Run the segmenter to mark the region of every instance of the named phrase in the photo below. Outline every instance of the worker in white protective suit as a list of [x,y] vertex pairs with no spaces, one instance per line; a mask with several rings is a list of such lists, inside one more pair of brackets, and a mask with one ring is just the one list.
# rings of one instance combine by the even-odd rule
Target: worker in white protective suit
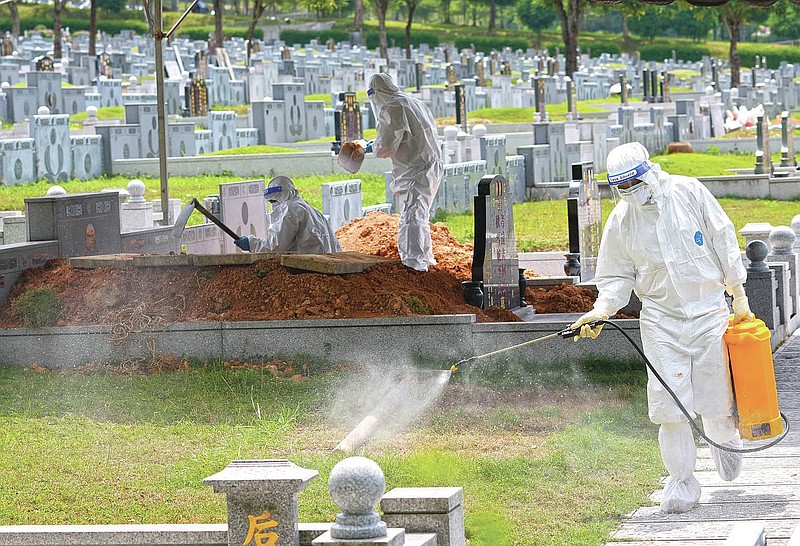
[[429,266],[437,265],[432,249],[429,220],[430,209],[443,175],[443,164],[435,120],[429,108],[421,101],[402,92],[393,82],[389,74],[377,73],[370,78],[368,94],[377,115],[377,136],[368,146],[366,152],[372,152],[382,158],[391,158],[393,178],[390,189],[399,200],[400,216],[398,239],[398,248],[402,264],[420,271],[427,271]]
[[[632,289],[641,301],[640,332],[644,351],[648,359],[692,416],[701,415],[705,434],[714,442],[725,447],[741,448],[741,440],[734,421],[732,388],[723,336],[729,323],[729,309],[724,296],[725,289],[733,296],[733,323],[754,319],[743,286],[746,276],[733,224],[710,192],[695,178],[671,175],[652,162],[645,147],[635,141],[613,149],[607,157],[608,183],[621,199],[609,216],[601,241],[595,278],[599,293],[593,308],[570,326],[580,330],[579,337],[596,338],[602,326],[588,323],[607,319],[628,303]],[[669,473],[661,505],[662,512],[675,513],[689,511],[700,499],[700,485],[694,475],[696,448],[690,424],[673,399],[648,369],[649,378],[647,387],[649,419],[660,426],[658,438],[663,461]],[[712,447],[711,451],[718,474],[726,481],[735,480],[741,469],[743,455]]]
[[236,246],[245,251],[256,252],[292,252],[308,254],[315,254],[341,252],[341,248],[335,233],[326,218],[302,198],[291,179],[285,176],[278,176],[269,181],[264,193],[265,197],[272,205],[272,210],[269,215],[270,223],[266,237],[244,236],[235,241]]

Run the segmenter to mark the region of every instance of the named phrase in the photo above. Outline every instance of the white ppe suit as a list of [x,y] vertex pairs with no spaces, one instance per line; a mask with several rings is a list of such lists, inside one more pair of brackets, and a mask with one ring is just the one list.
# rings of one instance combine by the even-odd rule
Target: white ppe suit
[[398,237],[398,249],[402,263],[417,270],[427,271],[428,267],[437,263],[433,255],[429,222],[430,207],[441,182],[443,171],[443,164],[435,120],[429,108],[419,100],[404,93],[394,84],[389,74],[379,73],[370,78],[370,100],[377,113],[377,135],[372,144],[373,152],[380,158],[391,158],[393,178],[390,189],[399,200],[400,223]]
[[324,253],[341,252],[341,248],[335,233],[323,215],[311,206],[300,196],[291,179],[284,176],[277,176],[270,181],[264,195],[272,204],[272,210],[270,214],[270,224],[265,238],[248,236],[250,252],[256,253],[273,251],[315,254]]
[[[628,303],[632,289],[642,303],[639,322],[643,349],[648,359],[693,417],[696,412],[702,415],[706,435],[720,445],[738,447],[742,444],[732,416],[733,401],[727,355],[722,337],[729,323],[729,311],[724,295],[725,290],[739,297],[748,315],[749,308],[742,286],[746,277],[733,224],[713,196],[697,179],[665,173],[657,163],[651,163],[646,149],[638,142],[613,149],[608,158],[609,183],[618,180],[634,183],[630,190],[619,190],[623,199],[610,214],[602,236],[595,279],[599,293],[593,310],[574,324],[573,328],[599,318],[611,316]],[[648,404],[650,421],[660,425],[659,440],[663,460],[669,474],[661,507],[664,512],[683,512],[692,508],[700,498],[700,486],[693,474],[695,463],[695,443],[689,423],[667,391],[648,368]],[[712,452],[720,477],[733,480],[741,469],[741,454],[718,450],[712,446]]]

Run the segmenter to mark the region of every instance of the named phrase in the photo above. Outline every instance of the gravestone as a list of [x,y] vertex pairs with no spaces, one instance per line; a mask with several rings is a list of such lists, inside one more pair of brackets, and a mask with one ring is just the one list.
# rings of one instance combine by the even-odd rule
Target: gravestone
[[65,257],[120,253],[120,221],[119,198],[117,193],[90,193],[25,199],[25,209],[28,222],[28,241],[58,241],[61,256]]
[[124,108],[125,114],[125,119],[128,124],[138,125],[139,129],[139,157],[151,158],[155,158],[159,156],[159,147],[158,120],[157,105],[154,103],[138,103],[134,104],[125,104]]
[[4,182],[9,185],[20,185],[26,183],[31,183],[36,181],[36,167],[34,157],[34,139],[30,138],[18,139],[0,140],[0,173]]
[[793,141],[793,123],[792,118],[788,111],[781,112],[781,158],[780,167],[785,167],[794,168],[796,164]]
[[318,471],[301,468],[286,460],[234,460],[222,471],[203,480],[203,484],[212,486],[215,492],[226,494],[228,534],[228,546],[246,546],[253,544],[276,546],[296,546],[300,543],[297,494],[308,486],[309,482],[318,475]]
[[123,233],[120,235],[120,252],[125,253],[138,253],[167,255],[177,253],[179,249],[176,240],[172,235],[173,226],[161,226]]
[[493,174],[506,175],[506,135],[497,135],[495,136],[484,136],[480,137],[481,159],[486,162],[486,173]]
[[335,124],[335,139],[340,145],[345,142],[363,139],[363,133],[361,121],[361,114],[355,92],[344,92],[339,94],[339,102],[336,106],[334,114]]
[[[264,180],[251,180],[239,182],[220,184],[220,205],[222,220],[228,227],[241,236],[250,236],[265,237],[268,225],[266,210],[266,202],[264,198]],[[230,253],[243,252],[235,246],[233,238],[225,235],[223,241],[223,253]]]
[[188,254],[222,254],[223,237],[229,237],[224,235],[220,228],[212,223],[206,223],[186,227],[183,232],[181,239],[181,247]]
[[212,134],[213,151],[219,151],[237,147],[236,137],[235,112],[231,111],[209,111],[208,118],[209,128]]
[[512,309],[520,306],[519,267],[514,228],[512,198],[506,179],[500,175],[489,174],[481,179],[478,185],[478,193],[474,198],[475,243],[472,267],[472,282],[483,282],[484,308],[503,308]]
[[7,301],[11,290],[15,283],[26,269],[42,266],[48,261],[59,257],[59,244],[55,241],[45,241],[41,242],[5,245],[0,245],[0,305],[4,305]]
[[580,277],[582,282],[587,282],[594,279],[602,231],[602,217],[600,193],[594,173],[594,168],[591,162],[572,164],[572,180],[570,184],[567,202],[570,253],[579,255],[581,264]]
[[101,135],[83,135],[70,137],[70,145],[72,156],[73,176],[80,180],[90,180],[101,177],[103,173],[102,152]]
[[70,149],[69,124],[69,114],[63,114],[50,115],[45,107],[40,107],[40,115],[35,115],[30,126],[30,135],[33,139],[36,153],[36,170],[38,179],[45,179],[52,183],[71,180],[72,176],[72,155]]
[[456,84],[455,89],[456,123],[458,125],[459,125],[462,131],[468,132],[467,117],[467,104],[464,84]]
[[185,95],[186,107],[190,116],[195,117],[203,117],[207,115],[208,111],[208,89],[205,82],[205,79],[199,71],[192,74],[192,78]]
[[754,170],[754,174],[772,174],[773,170],[770,150],[769,137],[769,124],[766,116],[759,116],[756,126],[757,131],[756,140],[757,149],[755,154],[756,160]]
[[327,217],[333,231],[357,218],[363,216],[361,180],[353,179],[322,184],[322,213]]

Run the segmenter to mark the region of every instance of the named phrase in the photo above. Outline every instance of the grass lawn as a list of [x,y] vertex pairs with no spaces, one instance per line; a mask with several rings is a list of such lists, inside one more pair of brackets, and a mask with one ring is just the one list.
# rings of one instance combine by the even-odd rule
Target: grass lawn
[[[565,250],[568,246],[566,203],[562,200],[521,203],[514,205],[515,227],[518,250],[525,251]],[[692,176],[706,176],[730,173],[729,168],[752,168],[754,161],[752,154],[695,154],[674,154],[652,157],[665,171]],[[737,231],[750,222],[768,222],[774,225],[790,225],[792,219],[798,212],[798,201],[753,200],[734,198],[719,198],[720,202],[733,222]],[[201,199],[211,194],[219,194],[219,184],[241,180],[234,177],[221,175],[217,176],[173,177],[169,180],[171,197],[180,199],[184,204],[193,197]],[[0,210],[24,210],[24,198],[44,196],[50,184],[41,181],[35,184],[0,188]],[[305,200],[318,209],[322,209],[321,184],[342,179],[342,175],[318,175],[293,178]],[[126,188],[130,178],[118,176],[86,181],[73,181],[61,184],[68,193],[92,192],[107,188]],[[358,175],[362,182],[362,202],[366,206],[385,202],[385,181],[383,175],[362,173]],[[435,219],[445,223],[460,242],[472,243],[474,234],[474,220],[471,214],[450,214]],[[146,188],[145,199],[150,200],[160,199],[160,181],[153,178],[143,178]],[[615,206],[612,200],[603,200],[602,205],[604,220]],[[189,225],[202,222],[201,214],[193,214],[189,220]],[[605,179],[605,173],[599,173],[598,178]],[[740,236],[740,244],[744,247],[745,241]],[[777,154],[772,160],[780,160]]]
[[[327,490],[327,478],[333,466],[345,456],[331,451],[350,429],[374,407],[362,404],[392,372],[385,368],[359,372],[324,369],[312,362],[303,382],[262,369],[233,369],[214,362],[154,375],[131,375],[106,371],[59,373],[0,366],[0,524],[184,523],[225,521],[224,498],[202,484],[202,479],[224,468],[233,459],[285,458],[321,474],[299,497],[300,520],[333,522],[337,510]],[[467,534],[470,546],[520,545],[599,546],[626,512],[646,504],[663,471],[657,449],[657,429],[647,421],[643,364],[635,362],[537,363],[533,352],[524,361],[465,366],[451,379],[442,396],[410,427],[375,439],[358,453],[377,461],[386,475],[387,487],[463,486]],[[436,368],[446,369],[450,363],[437,363]]]

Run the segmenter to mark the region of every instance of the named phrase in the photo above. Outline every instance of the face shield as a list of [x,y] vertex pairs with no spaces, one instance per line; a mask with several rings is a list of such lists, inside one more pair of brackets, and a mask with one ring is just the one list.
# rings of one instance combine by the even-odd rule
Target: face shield
[[649,161],[644,161],[635,167],[616,174],[608,173],[608,183],[612,190],[612,194],[616,203],[617,198],[628,202],[632,204],[642,205],[649,201],[652,196],[652,190],[649,186],[643,179],[651,169],[652,166]]

